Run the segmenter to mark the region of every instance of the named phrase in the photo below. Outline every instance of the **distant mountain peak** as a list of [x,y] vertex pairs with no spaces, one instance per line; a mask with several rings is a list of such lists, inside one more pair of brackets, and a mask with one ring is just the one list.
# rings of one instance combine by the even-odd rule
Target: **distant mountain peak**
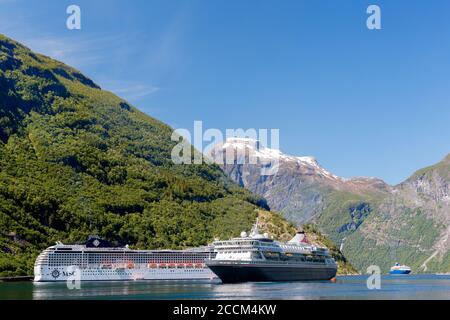
[[[339,192],[361,196],[368,193],[384,195],[391,192],[391,187],[380,179],[365,177],[361,177],[348,179],[340,177],[328,171],[319,164],[315,157],[309,156],[295,156],[286,154],[277,149],[269,148],[257,140],[249,138],[229,138],[225,142],[219,143],[210,150],[209,156],[219,164],[225,173],[236,182],[254,192],[264,197],[272,209],[288,212],[295,212],[296,222],[307,221],[322,210],[324,204],[324,196],[334,192]],[[271,161],[271,165],[278,169],[270,175],[263,175],[262,170],[268,166],[267,161]]]
[[275,159],[283,161],[292,161],[315,167],[323,169],[318,163],[314,157],[308,156],[304,156],[298,157],[286,154],[277,149],[270,148],[261,143],[259,140],[249,138],[231,137],[233,138],[228,138],[225,142],[217,144],[213,149],[212,152],[226,152],[232,151],[237,152],[245,150],[249,152],[249,155],[259,158],[264,159]]
[[362,177],[348,178],[340,177],[332,173],[321,166],[315,157],[311,156],[295,156],[284,153],[278,149],[269,148],[256,139],[244,137],[230,137],[232,138],[227,138],[225,142],[219,143],[210,150],[209,154],[213,159],[217,159],[220,165],[228,152],[233,152],[235,156],[235,160],[240,160],[239,164],[247,165],[250,163],[242,157],[253,157],[262,161],[263,162],[275,160],[279,161],[281,165],[295,165],[299,172],[307,170],[325,178],[332,180],[336,182],[344,183],[353,181],[360,184],[366,182],[371,183],[376,181],[385,183],[381,179],[369,177]]

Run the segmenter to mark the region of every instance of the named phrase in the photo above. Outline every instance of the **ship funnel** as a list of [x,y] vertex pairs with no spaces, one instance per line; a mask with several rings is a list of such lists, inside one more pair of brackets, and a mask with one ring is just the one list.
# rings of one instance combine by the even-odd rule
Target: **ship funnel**
[[303,243],[309,243],[308,239],[306,237],[305,233],[302,228],[298,228],[297,231],[296,235],[287,243],[294,243],[298,244]]

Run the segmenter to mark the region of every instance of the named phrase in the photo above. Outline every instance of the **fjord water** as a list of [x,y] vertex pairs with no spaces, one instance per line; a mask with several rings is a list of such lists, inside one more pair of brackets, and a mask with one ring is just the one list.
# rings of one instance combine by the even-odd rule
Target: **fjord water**
[[366,285],[367,276],[344,276],[338,277],[336,283],[328,281],[316,282],[255,283],[227,284],[205,282],[143,281],[121,282],[86,282],[81,284],[81,289],[69,290],[65,283],[46,283],[18,282],[0,283],[0,300],[9,299],[115,299],[119,300],[128,299],[132,300],[149,299],[390,299],[443,299],[450,300],[450,275],[414,275],[392,276],[382,276],[381,290],[369,290]]

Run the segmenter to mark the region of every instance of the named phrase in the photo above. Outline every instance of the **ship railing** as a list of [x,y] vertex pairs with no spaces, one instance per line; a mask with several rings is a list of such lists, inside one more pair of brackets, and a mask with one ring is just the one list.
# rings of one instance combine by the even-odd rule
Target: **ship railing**
[[320,265],[322,266],[327,264],[326,262],[304,261],[288,261],[280,260],[276,261],[270,260],[212,260],[216,262],[214,263],[228,265],[232,262],[235,264],[243,264],[243,265],[251,263],[252,264],[265,264],[286,265],[297,265],[301,263],[303,264],[312,265]]

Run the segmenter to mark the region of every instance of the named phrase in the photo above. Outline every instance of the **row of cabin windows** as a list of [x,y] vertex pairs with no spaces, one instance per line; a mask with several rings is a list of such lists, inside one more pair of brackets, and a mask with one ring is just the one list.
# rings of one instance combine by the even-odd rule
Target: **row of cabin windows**
[[58,254],[56,255],[50,255],[49,258],[48,264],[52,266],[73,264],[76,265],[88,264],[115,263],[166,263],[170,262],[179,263],[201,263],[210,256],[204,254],[204,257],[194,256],[172,256],[168,255],[160,256],[146,256],[124,255],[94,254],[96,255],[88,254],[83,256],[80,254],[66,254],[62,255]]
[[55,255],[50,255],[49,258],[53,260],[63,260],[77,258],[82,258],[91,260],[112,259],[140,260],[144,261],[148,260],[163,259],[190,260],[196,260],[205,259],[211,256],[206,254],[204,255],[193,255],[189,256],[171,255],[145,255],[140,256],[134,255],[110,255],[106,254],[100,255],[96,254],[94,255],[90,254],[86,254],[83,256],[80,254],[65,254],[63,255],[57,254]]

